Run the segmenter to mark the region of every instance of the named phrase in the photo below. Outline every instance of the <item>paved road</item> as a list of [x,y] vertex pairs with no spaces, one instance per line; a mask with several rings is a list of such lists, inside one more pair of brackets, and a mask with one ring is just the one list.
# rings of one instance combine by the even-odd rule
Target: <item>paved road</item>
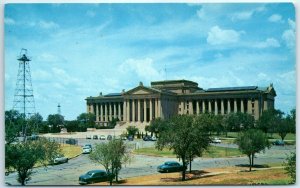
[[[80,155],[80,156],[70,160],[68,163],[58,165],[50,166],[46,168],[41,167],[39,168],[35,168],[33,171],[32,179],[26,184],[31,185],[78,185],[78,177],[88,171],[94,169],[104,169],[101,166],[93,163],[88,159],[88,155]],[[156,167],[161,164],[165,161],[170,160],[178,160],[174,158],[159,157],[155,157],[139,155],[134,155],[133,160],[131,164],[125,166],[120,172],[120,178],[125,178],[146,175],[152,174],[156,174]],[[206,158],[208,159],[199,158],[195,159],[192,165],[192,169],[202,169],[219,167],[232,166],[243,164],[248,164],[248,159],[245,157],[237,157],[233,158]],[[291,151],[295,151],[295,146],[273,146],[272,148],[263,153],[258,154],[255,160],[255,164],[261,164],[283,162],[285,159],[287,153],[288,155]],[[16,172],[5,177],[5,182],[12,185],[20,185],[16,180]],[[144,142],[139,144],[153,145],[153,142]]]

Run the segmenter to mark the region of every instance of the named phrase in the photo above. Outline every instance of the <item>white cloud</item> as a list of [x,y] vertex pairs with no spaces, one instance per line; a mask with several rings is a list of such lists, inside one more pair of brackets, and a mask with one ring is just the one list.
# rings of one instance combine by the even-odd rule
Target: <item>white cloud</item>
[[90,10],[89,9],[86,13],[87,16],[92,18],[96,16],[96,15],[95,11]]
[[48,21],[44,21],[42,20],[43,21],[39,21],[38,25],[42,28],[45,29],[55,29],[59,28],[59,25],[51,21],[47,22]]
[[157,80],[161,79],[162,77],[159,72],[155,69],[153,62],[154,61],[150,58],[146,58],[144,59],[128,59],[119,66],[119,70],[124,73],[128,72],[128,71],[132,72],[138,76],[140,78],[146,81]]
[[282,38],[285,43],[286,43],[287,47],[292,48],[295,46],[295,39],[296,41],[295,32],[295,22],[293,20],[289,19],[288,18],[288,23],[290,28],[284,31],[282,35]]
[[261,12],[265,10],[265,7],[263,6],[258,6],[260,7],[256,7],[256,8],[245,11],[236,12],[231,15],[231,19],[232,21],[241,20],[247,20],[251,19],[253,15],[257,12]]
[[281,46],[280,45],[278,41],[276,39],[272,38],[267,38],[265,41],[257,43],[258,44],[254,45],[256,48],[267,48],[272,47],[276,48]]
[[251,18],[253,13],[253,11],[246,11],[242,12],[234,13],[231,18],[233,21],[238,20],[247,20]]
[[219,28],[219,26],[213,26],[208,33],[207,42],[212,45],[215,45],[226,44],[238,42],[240,37],[240,33],[234,30],[228,30]]
[[282,17],[282,16],[278,14],[275,14],[271,15],[268,19],[268,21],[273,22],[283,22]]
[[4,18],[4,23],[8,25],[15,25],[16,23],[14,19],[10,18]]

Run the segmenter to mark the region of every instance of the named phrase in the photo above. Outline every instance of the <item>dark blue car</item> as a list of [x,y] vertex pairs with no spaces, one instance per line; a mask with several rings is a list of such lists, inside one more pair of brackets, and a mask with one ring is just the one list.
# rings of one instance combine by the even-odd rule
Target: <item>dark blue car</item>
[[102,170],[92,170],[90,171],[85,174],[80,176],[79,179],[79,184],[87,184],[99,182],[109,181],[109,176],[106,171]]
[[185,169],[187,168],[182,166],[184,165],[182,165],[175,161],[168,161],[163,164],[157,167],[157,171],[161,173],[175,172],[179,172],[184,170]]

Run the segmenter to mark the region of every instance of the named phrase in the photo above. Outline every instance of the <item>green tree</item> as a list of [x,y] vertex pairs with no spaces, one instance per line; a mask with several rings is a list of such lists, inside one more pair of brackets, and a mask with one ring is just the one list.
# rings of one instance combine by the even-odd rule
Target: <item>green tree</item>
[[96,118],[95,114],[89,113],[81,113],[77,118],[78,123],[79,121],[79,125],[81,128],[81,130],[86,131],[86,128],[95,128],[95,124]]
[[51,142],[44,138],[40,138],[39,140],[33,141],[20,142],[15,144],[5,145],[5,165],[6,173],[8,173],[12,170],[16,170],[18,174],[18,181],[21,185],[25,185],[27,181],[31,179],[32,170],[35,164],[40,163],[46,166],[48,162],[52,160],[60,151],[59,145],[55,142]]
[[262,114],[257,123],[259,129],[260,129],[265,133],[271,133],[271,134],[275,132],[277,125],[281,121],[283,114],[284,113],[279,110],[274,109],[270,109],[262,112]]
[[70,121],[66,121],[65,124],[65,128],[67,128],[67,131],[70,132],[82,131],[81,129],[80,131],[79,122],[77,120],[74,120]]
[[134,126],[128,126],[126,129],[128,133],[128,135],[130,135],[134,137],[135,135],[139,130],[139,129]]
[[[192,159],[196,156],[201,156],[203,151],[208,147],[209,143],[209,136],[206,130],[206,128],[202,123],[201,118],[194,120],[194,116],[184,115],[176,116],[167,121],[166,126],[167,126],[165,130],[161,132],[160,136],[156,144],[156,148],[160,150],[164,148],[168,148],[173,151],[173,152],[182,162],[184,167],[186,167],[189,162],[191,163]],[[182,176],[182,181],[185,181],[186,168],[183,169]]]
[[[254,127],[254,118],[250,114],[238,112],[236,113],[231,113],[227,115],[226,116],[224,119],[224,123],[226,126],[227,131],[231,131],[238,132],[242,130],[246,130]],[[227,133],[226,131],[226,135],[227,137]]]
[[10,143],[14,142],[19,135],[19,131],[20,133],[22,130],[22,126],[24,129],[24,125],[26,122],[23,115],[18,112],[19,111],[13,110],[8,110],[10,111],[5,111],[5,139],[6,143]]
[[118,176],[119,172],[121,169],[123,164],[130,162],[130,156],[127,149],[126,150],[126,146],[122,140],[118,140],[114,139],[112,140],[111,140],[107,143],[100,144],[96,144],[95,148],[89,156],[90,159],[94,162],[101,164],[106,170],[109,175],[110,179],[110,185],[112,185],[113,177],[117,178],[116,179],[116,182],[118,182]]
[[295,184],[296,182],[296,153],[294,152],[292,152],[291,155],[287,156],[286,161],[284,164],[285,168],[284,169],[288,172],[286,173],[290,176],[291,180],[291,184]]
[[43,124],[43,117],[38,113],[35,114],[28,119],[28,121],[27,134],[30,135],[34,133],[36,134],[39,133],[39,129]]
[[284,117],[277,122],[276,127],[276,132],[278,133],[282,140],[283,141],[286,136],[289,132],[292,132],[294,125],[294,123],[291,116],[290,115],[286,115],[288,116]]
[[249,169],[251,172],[251,167],[253,167],[255,154],[265,150],[265,148],[269,148],[270,146],[270,144],[267,137],[261,130],[254,129],[250,129],[239,133],[239,134],[235,142],[236,142],[238,146],[240,151],[248,156],[250,165],[249,164]]
[[60,126],[63,126],[64,122],[64,117],[62,115],[56,114],[50,114],[47,119],[48,125],[52,126],[51,127],[51,132],[55,133],[60,132]]
[[165,121],[160,118],[157,118],[153,120],[150,123],[150,125],[145,127],[145,130],[152,133],[152,134],[154,133],[157,138],[158,136],[158,134],[165,129],[166,126],[165,125],[166,121]]

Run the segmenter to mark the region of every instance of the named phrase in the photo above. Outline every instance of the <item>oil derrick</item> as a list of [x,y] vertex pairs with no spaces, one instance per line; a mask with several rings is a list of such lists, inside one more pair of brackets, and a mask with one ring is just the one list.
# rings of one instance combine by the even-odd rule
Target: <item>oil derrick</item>
[[35,104],[32,85],[31,78],[30,67],[29,62],[31,61],[27,55],[27,51],[26,49],[22,49],[20,53],[20,55],[17,60],[19,61],[19,66],[16,85],[13,104],[13,109],[16,110],[23,115],[26,123],[22,126],[22,136],[26,137],[26,134],[28,122],[27,120],[31,118],[36,113],[35,108]]

